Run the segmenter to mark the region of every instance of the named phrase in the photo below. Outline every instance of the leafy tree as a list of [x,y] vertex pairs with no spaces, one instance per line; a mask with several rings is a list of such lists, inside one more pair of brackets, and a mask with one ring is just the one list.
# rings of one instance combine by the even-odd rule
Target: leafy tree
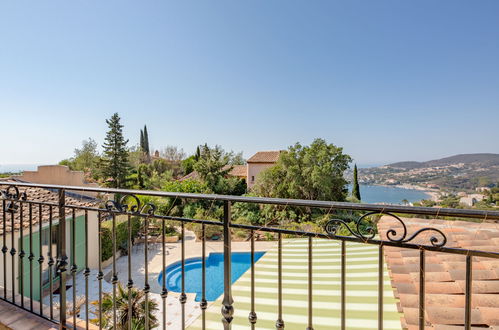
[[228,154],[229,156],[229,164],[232,165],[244,165],[246,164],[246,160],[243,157],[243,152],[235,153],[232,151]]
[[193,155],[185,159],[181,162],[181,167],[184,175],[186,175],[194,171],[194,166],[197,161],[195,155]]
[[227,166],[230,159],[229,155],[218,145],[212,148],[211,148],[206,144],[200,149],[200,157],[194,166],[194,168],[198,173],[200,177],[208,186],[213,192],[217,192],[217,186],[228,174],[232,168],[231,166]]
[[344,201],[347,195],[348,190],[346,186],[347,182],[344,177],[344,171],[348,168],[351,161],[351,157],[343,153],[343,149],[332,144],[328,144],[324,139],[317,139],[309,146],[303,146],[298,143],[290,147],[287,152],[282,153],[276,165],[262,172],[257,180],[257,184],[254,188],[257,194],[270,197],[293,198],[315,200],[321,200]]
[[[265,219],[260,213],[260,205],[252,203],[234,203],[232,207],[232,211],[233,217],[237,223],[242,223],[254,225],[260,225],[265,224]],[[252,195],[247,195],[250,196]]]
[[123,126],[120,122],[120,118],[118,113],[114,113],[110,119],[106,120],[109,128],[103,146],[104,151],[101,166],[101,170],[107,185],[114,188],[121,188],[125,186],[127,176],[130,170],[128,159],[129,156],[127,146],[128,140],[125,140],[122,132]]
[[352,196],[356,198],[357,200],[361,201],[360,189],[358,179],[358,172],[356,164],[354,166],[353,177],[353,181]]
[[[188,216],[192,217],[196,212],[197,209],[201,207],[209,207],[210,201],[190,201],[179,198],[162,198],[146,196],[140,196],[141,203],[144,204],[151,202],[158,207],[157,213],[159,214],[166,215],[185,216],[184,211],[184,207],[188,207],[190,209]],[[175,192],[198,193],[208,193],[209,189],[205,183],[194,180],[186,180],[182,181],[165,181],[161,187],[161,191]]]
[[174,162],[178,162],[182,161],[185,157],[185,153],[182,148],[178,148],[177,146],[167,145],[161,152],[161,156],[167,160]]
[[146,187],[148,189],[152,189],[154,190],[161,189],[166,183],[171,181],[173,177],[173,175],[171,171],[167,170],[167,171],[160,173],[156,171],[152,171],[151,175],[146,182],[147,182]]
[[139,188],[141,188],[141,189],[146,187],[146,183],[148,179],[151,175],[151,168],[146,164],[140,164],[137,168],[137,183]]
[[[113,306],[113,297],[112,293],[104,293],[102,297],[102,324],[100,326],[105,329],[127,330],[130,321],[133,329],[146,329],[146,315],[148,315],[150,329],[157,327],[158,323],[155,313],[158,309],[158,305],[153,299],[149,298],[146,304],[145,294],[143,290],[133,287],[130,291],[122,286],[118,281],[115,306]],[[96,310],[92,312],[95,316],[99,316],[99,301],[92,302]],[[117,319],[117,324],[115,328],[112,323],[113,317],[113,307],[116,307]],[[131,317],[129,314],[129,307],[128,302],[130,296],[132,304]],[[95,324],[99,324],[99,318],[97,317],[90,321]],[[148,311],[146,314],[146,305],[148,307]]]
[[129,164],[134,168],[136,168],[141,164],[145,163],[145,155],[140,146],[141,145],[137,145],[129,148]]
[[74,149],[74,155],[72,158],[61,161],[59,164],[68,166],[72,170],[76,170],[80,171],[89,172],[94,171],[96,167],[99,159],[99,155],[97,151],[97,143],[93,139],[89,138],[90,139],[82,141],[82,147]]
[[150,165],[150,166],[154,172],[155,171],[160,174],[161,174],[169,170],[170,170],[170,164],[164,159],[155,159]]

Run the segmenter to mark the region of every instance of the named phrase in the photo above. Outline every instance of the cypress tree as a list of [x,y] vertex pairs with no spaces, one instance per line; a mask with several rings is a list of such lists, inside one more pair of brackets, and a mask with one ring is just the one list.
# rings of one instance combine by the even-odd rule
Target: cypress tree
[[140,150],[143,151],[144,151],[144,134],[142,128],[140,131]]
[[354,168],[353,177],[353,181],[352,196],[359,200],[359,201],[361,200],[360,189],[358,181],[358,172],[356,164],[355,164]]
[[148,133],[146,125],[145,124],[143,132],[144,138],[144,152],[148,153],[146,154],[149,155],[150,155],[149,142],[148,137]]
[[114,113],[110,119],[106,120],[109,128],[108,132],[107,132],[103,146],[104,152],[103,151],[102,173],[105,179],[111,179],[111,181],[106,183],[109,186],[115,188],[120,188],[124,187],[130,168],[128,160],[129,153],[127,147],[128,140],[125,140],[122,132],[123,126],[120,122],[120,118],[118,113]]
[[200,149],[198,144],[195,155],[195,160],[198,161],[199,161],[200,157]]
[[144,136],[144,146],[143,150],[145,154],[147,163],[150,163],[151,161],[151,156],[149,146],[149,142],[147,128],[145,124],[144,126],[143,134]]

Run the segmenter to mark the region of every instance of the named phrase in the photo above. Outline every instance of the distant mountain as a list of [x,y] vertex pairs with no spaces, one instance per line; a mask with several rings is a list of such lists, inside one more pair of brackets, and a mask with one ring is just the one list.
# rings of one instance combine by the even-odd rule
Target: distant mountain
[[487,153],[479,153],[475,154],[462,154],[435,160],[423,162],[411,161],[398,162],[378,167],[363,169],[359,169],[359,178],[360,182],[370,184],[390,184],[394,185],[403,184],[409,184],[455,191],[464,190],[472,190],[478,187],[495,185],[499,183],[499,154]]
[[499,154],[487,153],[477,153],[475,154],[461,154],[440,159],[423,162],[411,161],[399,162],[386,165],[390,167],[411,169],[415,168],[419,168],[441,166],[455,165],[460,164],[464,164],[468,165],[471,164],[494,165],[499,165]]

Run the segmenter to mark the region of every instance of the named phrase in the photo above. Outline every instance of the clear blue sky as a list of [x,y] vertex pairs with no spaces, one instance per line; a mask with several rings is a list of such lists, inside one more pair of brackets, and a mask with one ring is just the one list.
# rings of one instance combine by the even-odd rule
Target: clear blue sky
[[69,156],[82,140],[91,137],[101,144],[106,130],[105,119],[119,111],[125,126],[125,133],[132,144],[138,143],[140,127],[147,124],[153,149],[172,144],[191,152],[201,143],[218,144],[229,150],[243,151],[246,157],[259,150],[282,149],[298,141],[308,144],[317,136],[342,147],[361,164],[409,160],[426,160],[460,153],[499,152],[499,0],[340,1],[241,0],[214,1],[108,1],[1,1],[0,6],[0,107],[1,121],[0,164],[19,163],[53,163]]

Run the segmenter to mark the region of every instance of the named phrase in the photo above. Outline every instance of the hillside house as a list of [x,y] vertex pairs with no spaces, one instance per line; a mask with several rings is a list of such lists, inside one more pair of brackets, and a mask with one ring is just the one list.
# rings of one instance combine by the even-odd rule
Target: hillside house
[[259,174],[264,170],[273,166],[276,164],[279,158],[282,151],[260,151],[248,159],[247,164],[247,184],[249,189],[255,184]]
[[[230,176],[237,177],[246,181],[248,188],[251,188],[256,182],[258,176],[262,171],[275,165],[277,162],[282,151],[260,151],[255,154],[247,160],[247,165],[233,165],[231,171],[227,174]],[[189,179],[194,180],[199,179],[199,174],[195,171],[190,173],[179,179],[179,181],[184,181]],[[228,164],[224,169],[231,167]]]

